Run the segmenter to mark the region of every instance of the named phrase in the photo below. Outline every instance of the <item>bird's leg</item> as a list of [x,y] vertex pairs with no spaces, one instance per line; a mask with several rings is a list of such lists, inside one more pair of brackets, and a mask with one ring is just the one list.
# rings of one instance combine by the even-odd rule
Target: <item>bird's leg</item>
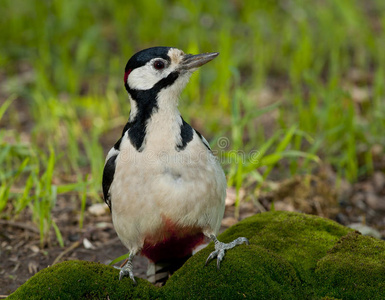
[[129,275],[129,276],[132,280],[135,286],[137,283],[134,277],[133,270],[132,270],[133,268],[132,261],[135,254],[131,252],[129,255],[129,256],[120,267],[115,267],[120,270],[119,276],[119,280],[120,280],[125,276]]
[[215,246],[215,249],[208,257],[205,264],[207,267],[207,265],[210,261],[216,257],[217,257],[217,269],[221,268],[220,267],[220,263],[223,259],[225,254],[225,251],[243,243],[249,245],[249,243],[248,239],[244,237],[240,237],[236,239],[229,243],[225,243],[218,241],[218,240],[215,235],[212,234],[208,237],[214,242]]

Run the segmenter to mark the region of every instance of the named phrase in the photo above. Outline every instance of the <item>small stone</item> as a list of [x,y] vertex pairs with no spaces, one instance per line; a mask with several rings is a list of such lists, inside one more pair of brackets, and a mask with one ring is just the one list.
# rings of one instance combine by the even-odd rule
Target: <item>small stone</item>
[[362,235],[375,237],[376,238],[381,239],[381,235],[380,232],[373,228],[366,225],[364,225],[360,223],[353,223],[347,226],[349,227],[360,232]]
[[383,172],[380,172],[378,171],[374,173],[373,178],[373,183],[375,190],[377,193],[381,193],[385,187],[385,176]]
[[37,253],[40,251],[39,247],[35,245],[32,245],[29,247],[32,252]]
[[361,192],[356,192],[351,198],[351,203],[355,205],[356,205],[360,202],[363,202],[365,199],[365,194]]
[[379,144],[376,144],[372,146],[371,151],[374,158],[376,158],[380,157],[384,154],[384,150],[383,146]]
[[234,205],[236,198],[236,192],[234,188],[228,188],[226,192],[226,196],[225,203],[226,206],[230,206]]
[[385,197],[380,197],[373,193],[367,193],[366,196],[366,202],[370,208],[371,208],[374,210],[384,210],[385,212]]
[[354,102],[358,103],[362,103],[367,102],[370,98],[370,92],[368,88],[365,88],[354,86],[350,88],[350,93],[352,98]]
[[351,199],[351,203],[355,205],[355,206],[361,210],[366,210],[367,207],[365,203],[365,194],[361,192],[358,192],[354,194]]
[[95,249],[95,246],[86,238],[84,238],[83,241],[83,245],[85,248],[86,249]]
[[[232,187],[228,188],[227,189],[226,194],[225,205],[227,206],[231,206],[235,204],[236,200],[236,189]],[[239,194],[239,199],[241,200],[243,199],[245,195],[245,191],[242,189],[240,189]]]
[[95,216],[100,216],[105,215],[108,211],[108,206],[106,204],[102,203],[95,203],[97,204],[93,204],[88,208],[88,212]]
[[74,242],[79,240],[80,236],[78,233],[73,233],[75,234],[70,234],[68,237],[69,241]]
[[275,210],[278,211],[289,211],[293,212],[296,211],[293,205],[290,204],[283,201],[277,201],[274,205]]
[[110,227],[111,225],[110,223],[104,222],[100,222],[96,224],[96,227],[100,229],[105,229]]

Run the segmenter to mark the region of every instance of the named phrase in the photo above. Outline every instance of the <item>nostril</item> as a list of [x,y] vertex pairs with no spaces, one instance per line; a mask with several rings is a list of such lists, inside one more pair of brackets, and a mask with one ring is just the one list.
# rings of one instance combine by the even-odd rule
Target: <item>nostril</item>
[[189,54],[185,54],[183,57],[183,61],[187,61],[193,57],[195,55]]

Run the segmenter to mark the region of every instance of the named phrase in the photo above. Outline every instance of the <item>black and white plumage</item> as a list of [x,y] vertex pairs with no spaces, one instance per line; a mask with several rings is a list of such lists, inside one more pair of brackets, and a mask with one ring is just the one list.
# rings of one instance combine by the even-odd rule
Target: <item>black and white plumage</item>
[[115,229],[123,244],[129,249],[130,255],[128,261],[121,269],[120,278],[127,275],[135,282],[132,270],[132,258],[140,252],[154,262],[183,258],[191,254],[192,249],[203,241],[205,235],[215,242],[215,251],[209,256],[208,260],[218,256],[218,268],[226,250],[244,242],[248,243],[245,238],[238,238],[232,245],[219,242],[215,237],[219,229],[224,214],[226,190],[226,180],[222,169],[204,137],[183,120],[178,109],[179,96],[194,71],[199,67],[215,58],[219,53],[210,53],[195,55],[185,54],[179,49],[167,47],[154,47],[136,53],[128,62],[125,69],[124,83],[129,95],[131,107],[129,119],[123,130],[122,135],[107,155],[103,176],[103,192],[105,201],[110,208]]

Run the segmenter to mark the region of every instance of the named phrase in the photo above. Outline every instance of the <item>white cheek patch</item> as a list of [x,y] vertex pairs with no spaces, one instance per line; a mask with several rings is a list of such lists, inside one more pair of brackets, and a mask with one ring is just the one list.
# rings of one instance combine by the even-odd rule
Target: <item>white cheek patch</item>
[[127,84],[128,84],[130,88],[140,90],[146,90],[151,88],[162,78],[160,74],[157,74],[151,65],[147,64],[139,68],[133,70],[129,75],[127,79]]

